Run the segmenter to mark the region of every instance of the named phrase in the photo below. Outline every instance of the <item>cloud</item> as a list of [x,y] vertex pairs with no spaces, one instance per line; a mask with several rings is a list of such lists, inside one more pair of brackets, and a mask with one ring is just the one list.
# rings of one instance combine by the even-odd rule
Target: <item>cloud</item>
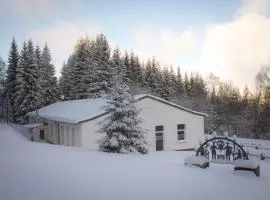
[[270,19],[263,15],[269,7],[269,0],[245,0],[243,5],[236,13],[236,15],[233,21],[227,23],[212,25],[207,28],[205,32],[205,37],[203,49],[203,58],[202,62],[205,70],[210,71],[225,80],[232,80],[237,85],[243,88],[245,84],[252,86],[254,85],[254,78],[261,65],[268,64],[270,60]]
[[196,40],[196,36],[194,32],[190,29],[189,29],[182,32],[177,32],[169,30],[161,31],[160,35],[162,48],[163,50],[163,60],[166,62],[170,62],[176,57],[178,53],[188,52],[192,51],[195,47]]
[[135,53],[139,55],[144,61],[153,56],[157,57],[157,59],[163,63],[169,64],[174,62],[175,58],[179,53],[183,53],[190,52],[195,49],[196,43],[196,35],[194,31],[190,29],[185,30],[181,32],[170,30],[165,29],[156,31],[146,27],[136,29],[135,38],[136,44],[135,49]]
[[102,27],[100,25],[83,20],[78,20],[71,22],[61,21],[57,22],[50,26],[42,29],[35,30],[29,31],[28,36],[34,40],[32,41],[39,41],[39,44],[43,46],[47,42],[50,49],[53,58],[53,62],[56,68],[57,75],[59,75],[63,62],[67,60],[68,56],[72,53],[74,45],[81,36],[87,36],[91,38],[95,37],[97,33],[102,31]]
[[0,2],[0,7],[3,8],[3,12],[10,14],[10,12],[20,17],[41,16],[43,16],[50,17],[58,12],[58,11],[63,9],[63,7],[67,8],[71,5],[74,6],[76,2],[69,1],[63,0],[13,0],[4,0]]
[[150,29],[146,28],[138,28],[135,33],[135,42],[136,40],[135,52],[140,58],[146,61],[147,59],[152,57],[155,53],[154,52],[154,41],[155,41],[153,33]]
[[236,13],[236,17],[239,16],[243,16],[251,14],[263,15],[269,12],[270,6],[270,1],[268,0],[242,0],[243,5],[242,6],[242,7],[238,9]]

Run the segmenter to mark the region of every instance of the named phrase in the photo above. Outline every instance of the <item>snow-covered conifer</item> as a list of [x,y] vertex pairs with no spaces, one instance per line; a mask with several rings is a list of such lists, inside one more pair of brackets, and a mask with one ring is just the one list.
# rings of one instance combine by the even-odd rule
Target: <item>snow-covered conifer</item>
[[25,69],[28,65],[27,58],[27,45],[24,41],[22,49],[20,53],[19,63],[17,67],[16,69],[15,67],[15,74],[14,89],[15,91],[13,95],[14,101],[14,106],[15,110],[14,115],[14,122],[24,123],[24,116],[26,113],[26,111],[22,104],[24,100],[25,94],[26,96],[26,88],[25,73]]
[[[55,76],[55,69],[53,65],[51,63],[51,56],[50,51],[47,45],[47,44],[43,47],[42,53],[41,55],[39,63],[38,61],[39,67],[40,78],[41,96],[40,103],[41,103],[40,107],[49,105],[50,104],[56,102],[58,98],[58,94],[57,79]],[[37,53],[37,48],[36,51]],[[38,60],[38,55],[37,58]]]
[[111,67],[110,62],[110,47],[107,39],[104,34],[98,34],[95,41],[94,52],[92,63],[93,63],[95,71],[97,72],[96,75],[97,80],[96,81],[96,87],[100,96],[102,96],[102,94],[108,93],[113,84],[113,81],[114,73]]
[[106,110],[109,114],[102,124],[101,133],[106,133],[105,137],[101,139],[100,144],[100,151],[119,153],[140,153],[144,154],[148,152],[146,139],[145,138],[145,132],[140,126],[141,121],[138,116],[139,112],[136,107],[134,98],[129,91],[128,87],[122,84],[117,84],[110,92],[107,96],[107,106]]
[[33,43],[30,39],[27,44],[26,59],[26,66],[24,69],[24,81],[25,79],[24,95],[21,107],[23,112],[26,114],[28,112],[36,110],[40,105],[40,100],[41,94],[39,82],[40,78],[40,75],[37,63],[37,59],[36,57],[34,48]]
[[6,81],[7,89],[7,96],[9,105],[8,107],[8,111],[9,121],[14,122],[15,118],[14,120],[15,110],[16,110],[14,98],[15,90],[15,84],[16,74],[16,70],[19,64],[19,55],[16,42],[14,38],[13,39],[11,45],[10,52],[9,50],[8,62],[7,77]]

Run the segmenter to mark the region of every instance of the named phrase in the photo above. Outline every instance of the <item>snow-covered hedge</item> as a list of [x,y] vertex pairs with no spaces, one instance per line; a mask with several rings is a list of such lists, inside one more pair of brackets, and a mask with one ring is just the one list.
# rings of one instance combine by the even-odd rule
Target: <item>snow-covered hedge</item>
[[234,165],[235,168],[244,168],[255,169],[259,166],[259,162],[258,161],[254,159],[249,159],[251,160],[235,160]]
[[209,162],[207,158],[200,156],[187,156],[186,158],[185,156],[184,163],[185,164],[196,165],[204,168],[209,166]]

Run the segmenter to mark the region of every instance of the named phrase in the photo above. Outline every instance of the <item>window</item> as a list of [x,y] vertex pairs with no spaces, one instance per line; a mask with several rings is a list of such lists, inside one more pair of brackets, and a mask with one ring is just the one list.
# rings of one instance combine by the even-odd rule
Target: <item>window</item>
[[177,126],[177,130],[178,140],[184,140],[185,138],[185,124],[178,124]]
[[44,140],[44,130],[42,130],[44,129],[40,130],[40,139],[43,140]]
[[156,132],[161,131],[163,131],[163,126],[156,126],[155,129]]

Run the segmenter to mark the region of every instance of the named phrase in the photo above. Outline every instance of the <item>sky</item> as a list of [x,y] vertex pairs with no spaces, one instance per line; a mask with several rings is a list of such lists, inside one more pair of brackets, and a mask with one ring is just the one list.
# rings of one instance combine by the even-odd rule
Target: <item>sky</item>
[[63,63],[73,51],[74,44],[82,36],[88,36],[93,39],[97,34],[102,32],[107,36],[112,47],[118,46],[123,51],[134,51],[143,60],[153,56],[164,66],[180,67],[183,72],[199,72],[205,76],[212,73],[224,81],[230,80],[241,89],[246,85],[252,88],[254,84],[254,78],[260,67],[269,63],[270,57],[270,0],[172,0],[168,1],[160,0],[138,0],[134,1],[118,0],[111,1],[105,0],[0,0],[0,56],[6,61],[12,38],[14,36],[20,48],[24,40],[31,39],[42,47],[47,42],[52,54],[53,61],[58,77]]

